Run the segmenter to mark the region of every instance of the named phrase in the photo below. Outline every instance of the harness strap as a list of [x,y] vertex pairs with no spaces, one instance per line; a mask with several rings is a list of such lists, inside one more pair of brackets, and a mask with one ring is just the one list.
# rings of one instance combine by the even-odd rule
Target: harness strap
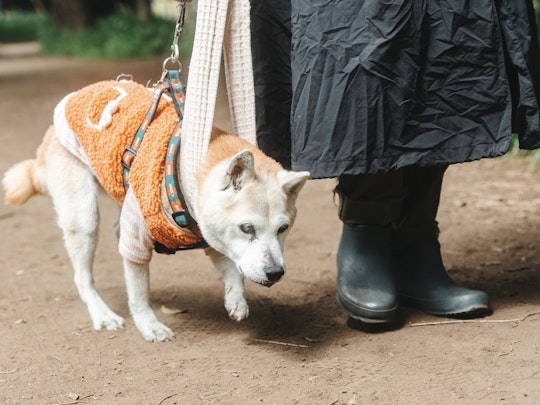
[[204,240],[196,222],[190,214],[184,199],[179,180],[178,171],[178,159],[180,155],[181,137],[182,130],[181,127],[181,120],[176,125],[174,129],[168,145],[165,164],[165,183],[168,200],[172,210],[172,218],[178,226],[189,229],[193,233],[201,239],[201,243],[192,247],[208,247],[208,244]]
[[163,82],[155,91],[153,101],[137,131],[130,146],[125,149],[122,155],[121,162],[123,169],[123,185],[126,193],[129,188],[129,172],[138,151],[149,126],[152,122],[160,100],[163,93],[168,87],[167,83]]
[[166,154],[164,174],[166,190],[169,203],[172,210],[172,218],[177,225],[190,231],[200,239],[198,243],[173,249],[168,248],[158,242],[155,243],[155,248],[158,253],[174,254],[175,251],[180,250],[208,247],[195,221],[188,211],[181,189],[177,171],[182,131],[183,112],[185,101],[185,87],[182,83],[179,70],[167,70],[162,81],[155,91],[153,101],[133,139],[131,145],[125,149],[121,161],[123,168],[123,183],[126,193],[129,188],[129,172],[135,158],[149,126],[153,120],[162,95],[166,90],[170,93],[178,118],[169,141]]
[[186,95],[186,89],[180,78],[180,72],[177,70],[169,70],[166,77],[167,85],[168,89],[171,94],[172,100],[179,118],[179,123],[182,123],[183,119],[184,110]]

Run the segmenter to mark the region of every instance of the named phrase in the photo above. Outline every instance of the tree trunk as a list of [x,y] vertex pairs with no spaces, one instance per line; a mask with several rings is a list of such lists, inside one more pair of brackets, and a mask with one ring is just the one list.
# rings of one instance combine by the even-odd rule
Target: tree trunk
[[85,0],[51,0],[51,4],[53,21],[56,27],[62,29],[80,30],[88,27],[92,25],[94,21],[93,14],[89,2]]
[[150,0],[136,0],[136,10],[138,18],[142,21],[148,21],[151,17],[151,13]]

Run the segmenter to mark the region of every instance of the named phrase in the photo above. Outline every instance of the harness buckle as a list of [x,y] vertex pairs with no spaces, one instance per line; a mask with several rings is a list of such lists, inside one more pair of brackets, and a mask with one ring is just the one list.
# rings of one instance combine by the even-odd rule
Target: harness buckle
[[189,228],[189,224],[187,219],[185,210],[180,210],[182,211],[177,211],[172,213],[172,217],[177,225],[183,228]]
[[129,170],[130,170],[132,164],[137,154],[137,149],[132,146],[128,146],[124,151],[122,155],[121,162],[121,163],[124,169]]

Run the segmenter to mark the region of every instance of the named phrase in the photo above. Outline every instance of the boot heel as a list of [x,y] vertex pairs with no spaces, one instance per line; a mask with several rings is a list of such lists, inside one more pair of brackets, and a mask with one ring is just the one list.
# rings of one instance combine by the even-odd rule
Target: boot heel
[[344,224],[341,238],[337,254],[337,265],[338,269],[337,282],[337,302],[341,307],[351,318],[368,323],[376,323],[393,322],[398,308],[396,288],[394,280],[393,263],[391,252],[391,229],[386,227],[370,226],[351,226]]
[[466,288],[458,286],[448,275],[443,263],[440,251],[440,246],[436,238],[417,242],[407,248],[395,253],[396,260],[399,264],[399,270],[396,274],[398,296],[405,305],[416,308],[431,315],[454,317],[477,317],[486,315],[490,313],[489,300],[488,296],[485,292]]

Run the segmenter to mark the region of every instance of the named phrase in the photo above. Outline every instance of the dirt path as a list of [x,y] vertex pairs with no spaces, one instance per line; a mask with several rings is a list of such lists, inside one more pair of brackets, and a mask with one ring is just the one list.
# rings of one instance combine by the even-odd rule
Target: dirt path
[[[222,305],[221,281],[201,251],[158,257],[152,263],[152,300],[160,318],[176,332],[175,341],[157,345],[143,341],[129,317],[120,260],[110,226],[117,208],[103,198],[101,235],[96,261],[96,284],[109,305],[128,320],[125,328],[116,332],[95,332],[72,282],[72,274],[48,198],[36,198],[20,209],[0,206],[0,403],[13,404],[343,404],[536,404],[540,402],[540,278],[540,173],[530,170],[526,161],[502,158],[451,167],[445,180],[440,216],[444,257],[452,277],[465,285],[489,292],[495,314],[478,322],[438,324],[446,320],[403,309],[403,328],[379,333],[349,328],[335,301],[335,253],[340,231],[332,198],[333,180],[310,181],[299,200],[299,217],[287,243],[288,272],[284,280],[269,290],[248,283],[247,293],[251,308],[251,319],[239,324],[229,321]],[[0,145],[0,173],[19,160],[31,157],[51,117],[52,109],[63,95],[95,80],[115,78],[119,73],[130,73],[142,84],[159,76],[161,61],[118,63],[29,58],[0,60]],[[169,316],[158,310],[162,304],[187,311]],[[219,103],[217,123],[227,126],[226,109]],[[438,322],[434,325],[412,326],[421,322]]]

